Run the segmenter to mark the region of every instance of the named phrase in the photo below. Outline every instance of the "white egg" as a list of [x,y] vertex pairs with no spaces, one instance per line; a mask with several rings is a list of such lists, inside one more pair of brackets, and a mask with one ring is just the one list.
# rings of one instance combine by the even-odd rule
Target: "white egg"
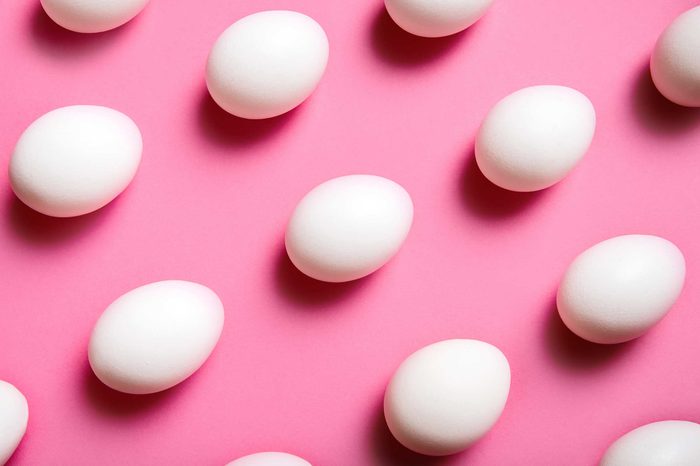
[[145,394],[157,392],[170,388],[188,378],[204,363],[214,349],[223,328],[224,318],[223,305],[215,293],[205,286],[187,281],[169,280],[144,285],[121,296],[106,309],[94,326],[89,345],[89,362],[96,376],[109,387],[122,392],[134,394]]
[[403,29],[412,34],[425,37],[442,37],[457,33],[469,27],[484,15],[493,0],[385,0],[386,9],[393,20]]
[[622,436],[611,445],[605,453],[599,466],[700,466],[700,424],[688,421],[670,420],[651,423],[633,430]]
[[298,12],[273,10],[255,13],[240,19],[223,32],[214,45],[209,56],[206,71],[207,86],[212,97],[218,105],[231,114],[248,119],[261,119],[273,117],[288,112],[306,100],[317,86],[324,73],[328,59],[329,49],[328,39],[322,27],[311,18]]
[[651,57],[650,67],[653,80],[657,88],[666,98],[679,105],[691,107],[700,107],[700,5],[685,12],[679,16],[667,27],[658,40]]
[[0,465],[5,464],[13,454],[23,437],[26,431],[28,419],[28,406],[27,401],[20,391],[11,384],[7,382],[0,380]]
[[489,431],[499,418],[505,406],[510,387],[510,369],[507,359],[499,349],[492,345],[478,340],[455,339],[438,342],[425,347],[412,354],[401,364],[388,385],[384,400],[384,413],[387,424],[394,437],[407,448],[422,454],[437,456],[453,454],[466,449]]
[[380,268],[395,255],[403,243],[411,227],[413,216],[413,205],[409,194],[397,183],[382,177],[370,175],[349,175],[329,180],[314,188],[299,202],[288,224],[285,239],[286,250],[293,264],[303,273],[313,278],[328,282],[346,282],[366,276]]
[[46,13],[52,20],[61,26],[72,31],[83,33],[95,33],[102,32],[116,28],[128,22],[144,9],[149,0],[98,0],[40,0]]
[[23,132],[16,145],[10,161],[9,175],[13,190],[19,199],[31,208],[44,214],[56,217],[71,217],[90,213],[106,205],[121,193],[133,179],[141,160],[142,146],[141,134],[137,126],[127,115],[107,107],[80,105],[59,108],[49,112],[36,120]]
[[312,466],[309,462],[301,458],[287,453],[277,452],[264,452],[254,454],[239,458],[227,464],[226,466]]
[[668,240],[653,235],[626,235],[612,238],[597,244],[580,254],[569,266],[560,285],[557,296],[557,307],[562,320],[571,331],[583,338],[596,343],[611,344],[625,342],[641,336],[665,316],[681,293],[685,277],[685,261],[682,252]]
[[595,110],[589,99],[579,91],[563,86],[544,85],[524,88],[513,93],[499,101],[489,112],[478,131],[475,148],[476,160],[481,171],[491,182],[503,188],[514,191],[529,192],[544,189],[562,180],[575,166],[588,150],[594,134],[596,122]]

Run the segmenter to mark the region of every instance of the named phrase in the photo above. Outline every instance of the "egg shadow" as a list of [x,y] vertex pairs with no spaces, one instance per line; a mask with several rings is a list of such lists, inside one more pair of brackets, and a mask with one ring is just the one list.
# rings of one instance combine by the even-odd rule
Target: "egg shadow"
[[371,421],[371,426],[368,430],[370,437],[370,448],[375,465],[380,466],[446,466],[450,464],[465,464],[467,456],[469,455],[469,450],[454,455],[444,456],[427,456],[412,451],[400,444],[391,433],[386,423],[383,410],[383,396],[375,410]]
[[275,269],[275,275],[276,287],[281,296],[291,303],[303,306],[307,308],[315,308],[327,306],[333,303],[337,303],[348,298],[365,286],[368,281],[372,279],[372,275],[354,281],[339,283],[332,283],[320,281],[307,276],[298,270],[290,260],[283,245],[279,250],[276,260]]
[[299,108],[299,106],[279,116],[260,120],[254,120],[237,117],[223,110],[211,97],[206,87],[201,94],[197,110],[199,127],[202,133],[211,141],[223,147],[243,147],[255,145],[280,133],[295,117]]
[[570,331],[565,325],[559,316],[556,304],[556,299],[553,299],[547,311],[544,321],[543,330],[544,336],[543,340],[549,357],[558,365],[576,371],[590,371],[610,364],[622,357],[636,344],[636,340],[619,344],[600,344],[587,341]]
[[658,90],[654,84],[651,76],[648,61],[638,71],[633,87],[632,100],[634,114],[639,124],[646,129],[656,133],[672,135],[691,130],[700,124],[700,108],[694,108],[677,105],[664,97]]
[[188,379],[171,388],[157,393],[141,395],[128,394],[117,391],[105,385],[96,377],[87,361],[83,370],[83,382],[82,386],[85,397],[91,407],[102,416],[119,419],[128,419],[162,407],[173,400],[184,390]]
[[25,458],[24,459],[26,449],[32,446],[27,447],[28,442],[31,446],[32,438],[32,417],[30,416],[28,420],[27,430],[16,448],[13,453],[9,458],[4,464],[4,466],[20,466],[29,464]]
[[60,218],[48,216],[40,213],[27,206],[10,191],[6,197],[8,219],[5,223],[13,234],[22,240],[40,246],[50,246],[56,244],[61,244],[71,240],[76,240],[82,235],[96,228],[105,220],[117,199],[97,211],[81,216],[69,218]]
[[56,24],[47,14],[38,0],[30,18],[30,30],[31,36],[37,48],[49,55],[62,58],[67,57],[75,57],[98,52],[115,41],[126,31],[133,27],[133,23],[138,22],[138,16],[120,27],[108,31],[97,33],[80,33],[68,30]]
[[474,150],[472,147],[458,180],[460,197],[465,208],[470,212],[483,219],[496,219],[514,216],[533,206],[544,194],[545,190],[530,192],[515,192],[504,189],[494,184],[483,175],[476,161]]
[[370,28],[370,41],[372,49],[377,57],[390,64],[403,67],[414,67],[429,63],[443,57],[459,43],[470,35],[476,24],[461,32],[446,37],[428,38],[414,35],[400,28],[392,19],[383,5],[377,11]]

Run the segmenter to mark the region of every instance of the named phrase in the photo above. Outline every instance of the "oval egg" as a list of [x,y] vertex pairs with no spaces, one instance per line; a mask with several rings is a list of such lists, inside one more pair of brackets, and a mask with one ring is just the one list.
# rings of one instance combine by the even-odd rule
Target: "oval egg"
[[412,354],[400,365],[387,387],[384,400],[384,412],[387,425],[396,439],[406,447],[421,454],[438,456],[457,453],[469,447],[491,429],[502,413],[508,396],[510,385],[510,369],[507,359],[499,349],[492,345],[478,340],[455,339],[438,342],[425,347]]
[[240,117],[250,119],[262,119],[277,116],[292,110],[306,100],[315,89],[324,73],[328,59],[329,47],[326,35],[322,27],[310,17],[294,11],[273,10],[255,13],[240,19],[223,32],[214,45],[208,59],[206,73],[207,87],[214,101],[227,112]]
[[297,205],[288,224],[285,237],[286,250],[293,264],[303,273],[313,278],[328,282],[346,282],[366,276],[380,268],[395,255],[403,243],[411,227],[413,216],[413,205],[409,194],[397,183],[382,177],[370,175],[350,175],[332,179],[321,184],[309,192]]
[[72,31],[82,33],[95,33],[102,32],[116,28],[131,20],[147,6],[148,0],[102,0],[96,1],[74,0],[41,0],[41,4],[49,17],[60,26]]
[[213,291],[202,285],[186,281],[168,280],[145,285],[126,293],[110,304],[98,320],[93,330],[89,345],[89,362],[96,376],[109,387],[122,392],[134,394],[147,394],[165,390],[185,380],[203,364],[215,347],[223,328],[224,312],[222,303]]
[[142,146],[141,134],[135,123],[126,115],[110,108],[98,106],[79,105],[60,108],[47,113],[33,122],[20,136],[10,160],[9,174],[12,188],[19,199],[33,209],[46,215],[57,217],[72,217],[86,214],[99,209],[117,197],[129,184],[134,177],[141,160]]
[[576,165],[588,150],[594,134],[596,122],[595,110],[589,99],[579,91],[563,86],[543,85],[524,88],[513,93],[499,101],[488,113],[477,134],[475,146],[476,161],[484,176],[496,185],[512,191],[529,192],[547,188],[563,179]]
[[0,380],[0,464],[5,464],[13,454],[25,434],[28,421],[28,407],[27,400],[19,390],[10,383]]
[[385,5],[388,13],[397,25],[409,33],[424,37],[442,37],[454,34],[466,29],[482,17],[491,4],[493,0],[443,0],[439,1],[429,0],[385,0]]
[[600,462],[600,466],[693,466],[700,465],[700,424],[687,421],[669,420],[647,424],[631,431],[619,438],[608,448]]
[[312,466],[309,462],[301,458],[287,453],[277,452],[262,452],[242,457],[227,464],[226,466]]
[[676,104],[689,107],[700,107],[700,53],[700,6],[696,6],[677,17],[664,31],[659,38],[653,51],[650,63],[650,68],[653,82],[662,95]]
[[557,307],[562,320],[570,330],[584,339],[597,343],[611,344],[625,342],[641,336],[666,315],[678,297],[683,287],[685,276],[685,262],[682,252],[668,240],[653,235],[627,235],[612,238],[597,244],[580,254],[569,266],[560,285],[557,296]]

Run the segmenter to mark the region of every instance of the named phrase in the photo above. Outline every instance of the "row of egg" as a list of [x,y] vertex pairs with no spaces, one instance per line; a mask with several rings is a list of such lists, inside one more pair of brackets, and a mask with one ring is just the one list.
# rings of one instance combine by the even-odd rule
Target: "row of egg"
[[[28,126],[17,142],[10,161],[9,175],[14,192],[28,206],[44,214],[57,217],[74,217],[92,212],[102,207],[118,196],[131,182],[140,164],[143,144],[140,130],[129,117],[113,109],[98,106],[78,105],[59,108],[45,114]],[[595,128],[595,111],[589,99],[579,92],[568,87],[548,85],[524,88],[502,99],[488,112],[477,135],[475,151],[478,164],[485,176],[499,186],[516,191],[532,191],[545,188],[561,180],[585,154],[592,140]],[[405,219],[410,225],[410,201],[396,198]],[[373,208],[373,202],[366,202],[356,208]],[[344,281],[354,279],[340,277],[329,281]],[[386,188],[387,197],[396,190]],[[348,185],[359,182],[357,178]]]
[[[323,28],[310,17],[291,11],[267,11],[248,16],[236,22],[221,35],[212,49],[207,66],[207,85],[214,100],[227,111],[244,118],[256,119],[273,117],[291,110],[305,100],[312,92],[323,75],[328,57],[328,41]],[[700,7],[696,7],[680,15],[661,35],[652,54],[651,69],[653,80],[660,92],[670,100],[683,106],[700,107],[700,62],[696,59],[700,45]],[[425,37],[442,37],[463,31],[479,19],[491,4],[493,0],[385,0],[386,11],[398,25],[409,33]],[[58,24],[72,31],[88,33],[101,32],[121,26],[137,15],[147,4],[149,0],[103,0],[99,2],[88,2],[81,0],[41,0],[44,10]]]
[[[147,284],[124,294],[107,307],[93,328],[88,349],[88,359],[96,377],[109,387],[129,394],[147,394],[166,390],[188,378],[204,364],[218,342],[224,323],[224,306],[216,294],[206,286],[186,281],[171,280]],[[479,340],[455,339],[431,344],[410,355],[397,369],[386,390],[384,404],[385,421],[395,438],[407,448],[426,455],[448,455],[464,450],[490,430],[504,410],[510,387],[510,366],[500,349]],[[608,239],[584,251],[569,266],[558,289],[557,304],[562,320],[576,334],[595,343],[620,343],[639,337],[665,316],[681,292],[685,276],[685,261],[679,249],[666,239],[648,235],[627,235]],[[384,178],[360,175],[337,178],[321,185],[306,196],[293,215],[287,235],[287,247],[296,264],[304,263],[302,270],[316,274],[334,273],[328,278],[357,277],[369,256],[375,269],[397,249],[410,224],[410,217],[391,209],[410,208],[410,199],[400,186]],[[700,425],[676,422],[660,430],[655,442],[637,442],[634,436],[611,450],[605,466],[625,465],[624,459],[653,444],[657,455],[675,447],[680,458],[699,462]],[[0,396],[0,456],[9,457],[26,430],[27,407],[25,398],[11,385],[4,383]],[[383,222],[372,204],[387,208],[388,219],[400,221],[401,230]],[[283,464],[278,462],[266,463],[264,454],[233,465]],[[349,253],[360,242],[372,241],[373,245],[362,244],[357,256]],[[354,211],[342,207],[366,205],[373,207]],[[338,236],[352,249],[337,247]],[[678,462],[654,462],[653,466],[669,466]],[[668,430],[678,429],[683,435],[669,435]],[[319,252],[315,247],[328,248],[328,253]],[[634,434],[645,438],[652,434]]]
[[[446,340],[424,347],[410,356],[401,364],[388,385],[384,401],[385,418],[391,432],[407,448],[426,455],[448,455],[466,449],[490,430],[502,412],[509,392],[510,376],[509,366],[504,354],[494,346],[478,340]],[[631,431],[614,442],[604,454],[598,466],[675,466],[700,464],[700,424],[687,421],[669,420],[649,424]],[[27,399],[13,385],[0,380],[0,464],[5,464],[19,444],[26,431],[28,419]],[[94,368],[105,360],[94,362],[93,351],[103,345],[124,346],[124,341],[108,341],[119,333],[133,316],[113,316],[120,311],[111,308],[131,294],[146,294],[145,299],[152,299],[156,288],[183,289],[175,292],[202,294],[201,298],[208,300],[216,296],[205,287],[187,282],[159,282],[132,291],[115,302],[105,313],[111,312],[117,329],[102,330],[102,340],[96,344],[94,333],[90,345],[90,361]],[[117,357],[113,368],[102,367],[104,377],[131,377],[131,381],[123,380],[118,382],[129,384],[153,383],[155,374],[173,383],[173,369],[164,366],[173,357],[160,352],[153,357],[153,374],[136,374],[133,362],[125,364],[123,358]],[[247,456],[231,462],[227,466],[311,466],[308,462],[291,454],[279,452],[265,452]],[[201,331],[218,333],[223,317],[215,302],[205,325],[197,324]],[[129,351],[141,346],[150,351],[154,349],[152,342],[143,342],[127,344]],[[191,361],[212,349],[203,344],[199,356],[193,353],[185,356]],[[103,326],[104,315],[97,324]]]

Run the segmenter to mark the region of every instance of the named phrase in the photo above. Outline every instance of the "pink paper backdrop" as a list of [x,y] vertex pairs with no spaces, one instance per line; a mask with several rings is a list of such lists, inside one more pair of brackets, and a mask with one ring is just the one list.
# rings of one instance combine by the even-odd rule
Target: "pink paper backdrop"
[[[0,172],[0,377],[18,385],[30,402],[29,430],[11,465],[216,465],[258,450],[285,450],[303,456],[317,466],[412,465],[594,465],[610,441],[637,425],[670,417],[700,421],[700,240],[700,113],[671,105],[654,91],[647,72],[647,59],[657,36],[676,15],[697,3],[693,0],[498,0],[477,26],[452,38],[430,40],[413,37],[393,26],[380,0],[329,1],[321,0],[154,0],[138,18],[121,29],[94,36],[73,34],[58,28],[42,13],[38,0],[5,0],[0,17],[1,74],[0,157],[5,168],[17,138],[29,122],[52,108],[72,104],[103,104],[126,112],[141,126],[145,144],[142,167],[130,188],[108,208],[83,218],[60,220],[36,215],[13,198],[4,167]],[[215,289],[226,305],[226,326],[215,353],[196,375],[175,389],[154,396],[128,397],[105,388],[90,374],[85,349],[95,319],[112,300],[137,285],[170,277],[199,281]],[[380,409],[385,384],[404,357],[425,344],[454,337],[481,338],[500,347],[511,361],[513,381],[507,408],[493,431],[467,453],[444,459],[421,458],[398,446],[387,432]],[[555,314],[553,299],[560,276],[576,253],[607,237],[634,232],[659,234],[675,241],[686,254],[689,275],[681,299],[663,322],[639,341],[610,348],[588,344],[568,333]],[[346,285],[317,284],[294,271],[282,250],[283,231],[294,205],[307,190],[328,178],[351,173],[381,174],[399,182],[412,194],[416,209],[414,227],[398,257],[373,277]],[[313,98],[291,114],[270,121],[248,122],[223,114],[206,95],[203,72],[208,50],[219,33],[237,18],[260,9],[295,9],[315,17],[326,30],[332,47],[327,73]],[[473,164],[473,137],[484,114],[499,98],[521,87],[547,83],[569,85],[586,93],[597,107],[599,128],[589,154],[567,180],[545,192],[529,195],[503,192],[485,181]]]

